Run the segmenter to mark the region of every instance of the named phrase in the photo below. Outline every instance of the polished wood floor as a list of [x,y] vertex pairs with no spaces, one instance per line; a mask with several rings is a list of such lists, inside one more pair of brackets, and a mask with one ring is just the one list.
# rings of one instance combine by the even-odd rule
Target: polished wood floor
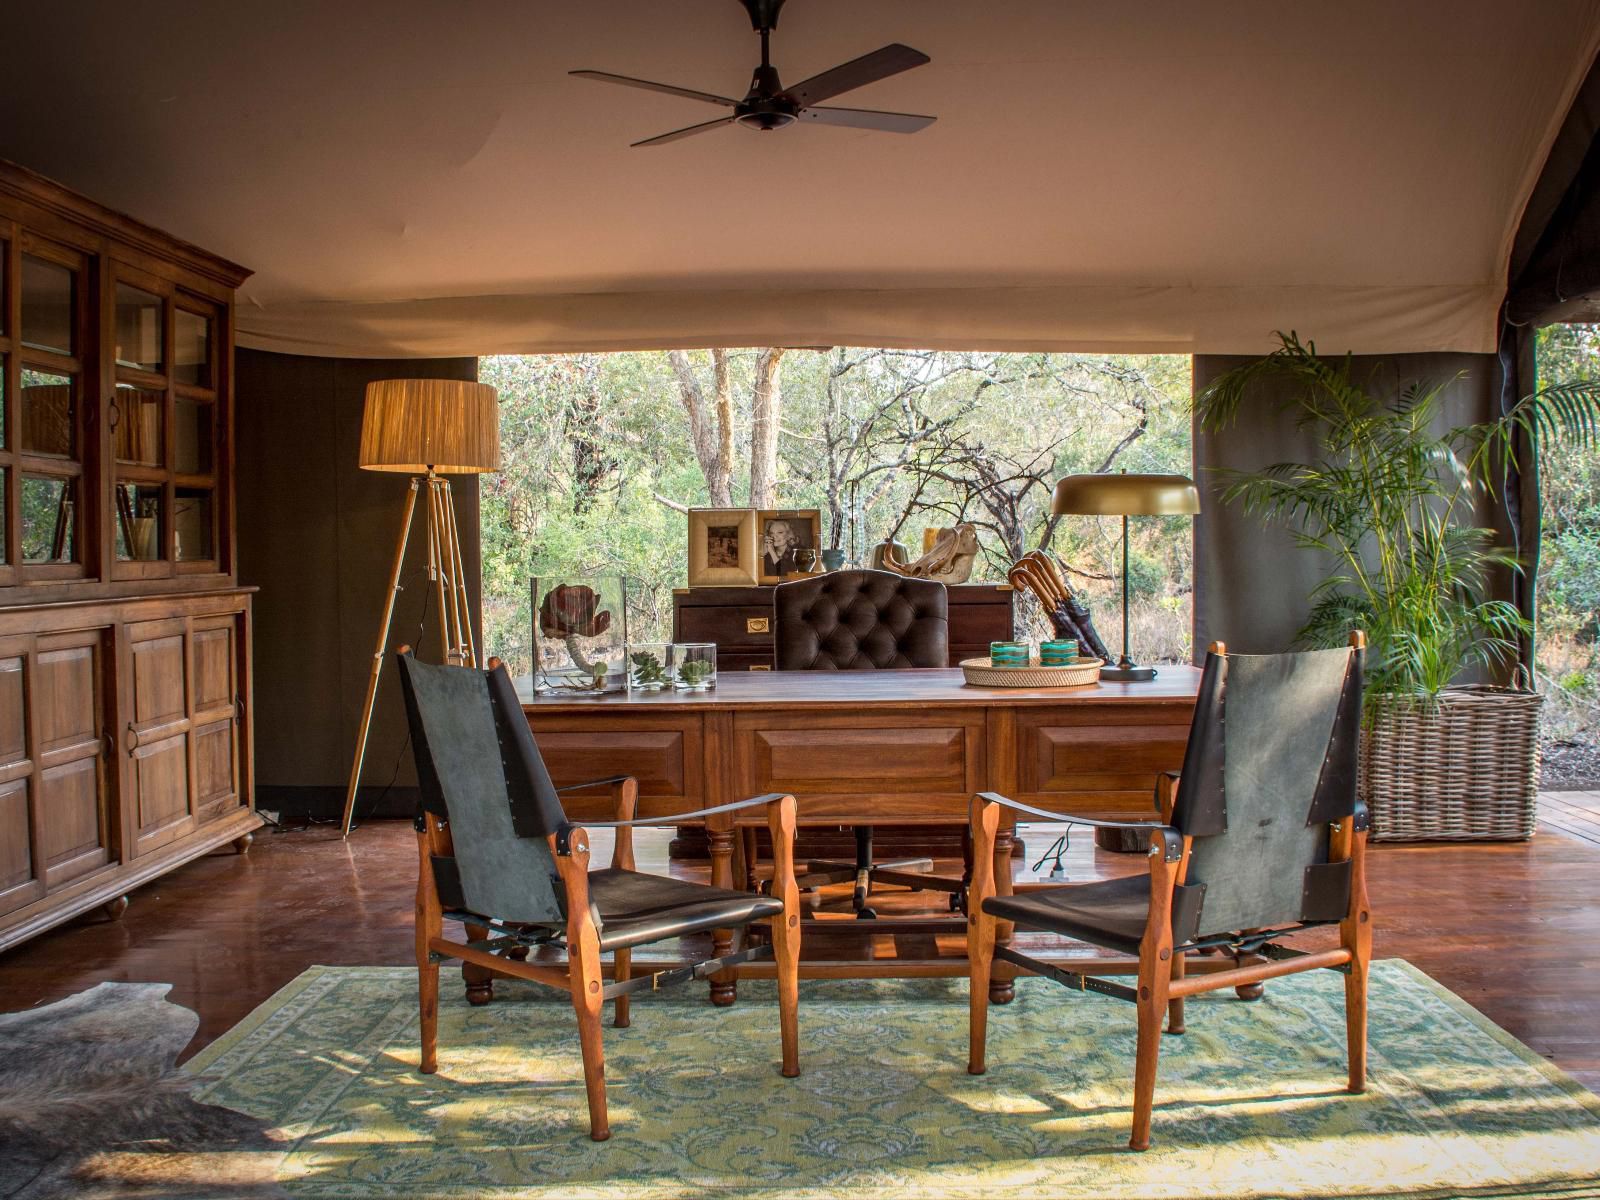
[[[310,964],[408,964],[411,960],[411,909],[415,875],[415,840],[408,821],[369,823],[344,842],[330,826],[259,835],[248,856],[224,852],[196,861],[136,893],[123,919],[83,918],[0,955],[0,1010],[10,1011],[56,1000],[106,980],[171,982],[170,999],[199,1013],[200,1027],[189,1054],[219,1035]],[[1377,955],[1405,957],[1591,1088],[1600,1091],[1600,846],[1552,823],[1530,843],[1494,846],[1373,847],[1371,874]],[[1080,829],[1063,863],[1069,879],[1081,880],[1142,869],[1142,856],[1099,852]],[[810,946],[836,958],[844,945],[881,956],[896,953],[897,939],[812,938]],[[652,831],[639,835],[640,868],[665,867],[668,831]],[[944,896],[886,891],[874,900],[881,911],[903,912],[920,903],[941,904]],[[1018,866],[1019,876],[1035,876],[1034,863],[1059,830],[1036,825],[1025,832],[1030,858]],[[596,861],[604,861],[610,848],[596,836]],[[943,939],[940,947],[958,953],[959,939]]]

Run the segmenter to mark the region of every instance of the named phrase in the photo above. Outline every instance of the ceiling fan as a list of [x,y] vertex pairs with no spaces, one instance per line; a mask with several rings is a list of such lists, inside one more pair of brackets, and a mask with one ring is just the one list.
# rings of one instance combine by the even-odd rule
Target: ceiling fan
[[936,117],[884,111],[820,106],[818,102],[930,62],[928,55],[896,42],[785,88],[769,59],[769,36],[774,31],[783,0],[740,0],[761,40],[761,63],[754,71],[749,91],[742,100],[597,70],[574,70],[571,75],[689,98],[731,109],[733,114],[632,143],[633,147],[663,144],[731,124],[768,132],[801,121],[896,133],[913,133],[932,123]]

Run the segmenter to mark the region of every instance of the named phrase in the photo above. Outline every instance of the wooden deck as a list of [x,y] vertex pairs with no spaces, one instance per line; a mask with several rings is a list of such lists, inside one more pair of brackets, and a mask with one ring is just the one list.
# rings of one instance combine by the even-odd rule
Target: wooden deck
[[1538,822],[1540,830],[1564,835],[1600,847],[1600,791],[1542,792],[1539,799]]
[[[409,821],[377,821],[358,829],[347,843],[328,825],[286,834],[262,833],[248,856],[222,852],[196,861],[134,894],[122,921],[86,917],[0,955],[0,1010],[17,1010],[64,997],[106,980],[171,982],[170,999],[199,1013],[200,1027],[189,1053],[217,1037],[310,964],[411,964],[416,848]],[[1377,957],[1405,957],[1592,1089],[1600,1090],[1600,832],[1600,796],[1566,793],[1544,798],[1549,818],[1529,844],[1374,846],[1369,859]],[[1100,852],[1080,828],[1063,863],[1069,880],[1081,881],[1143,869],[1143,856]],[[845,943],[865,954],[928,953],[914,935],[846,940],[808,932],[810,950],[836,957]],[[651,829],[638,837],[640,867],[663,870],[670,831]],[[908,913],[943,896],[885,891],[873,901],[884,912]],[[1035,825],[1024,831],[1030,857],[1018,869],[1026,877],[1057,831]],[[964,1054],[964,1012],[952,1025],[952,1062]],[[597,862],[609,855],[608,839],[598,831],[594,839]],[[960,937],[940,940],[939,951],[960,954]],[[704,869],[676,866],[674,872],[693,877]]]

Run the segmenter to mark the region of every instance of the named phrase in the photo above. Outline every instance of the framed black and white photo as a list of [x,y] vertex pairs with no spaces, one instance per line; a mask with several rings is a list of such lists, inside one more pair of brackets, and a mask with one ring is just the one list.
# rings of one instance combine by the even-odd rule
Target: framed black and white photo
[[758,583],[759,542],[756,511],[749,509],[691,509],[688,514],[689,550],[688,586],[750,586]]
[[759,571],[761,584],[775,584],[787,578],[816,572],[819,566],[820,550],[820,509],[803,510],[762,510],[756,516],[760,541]]

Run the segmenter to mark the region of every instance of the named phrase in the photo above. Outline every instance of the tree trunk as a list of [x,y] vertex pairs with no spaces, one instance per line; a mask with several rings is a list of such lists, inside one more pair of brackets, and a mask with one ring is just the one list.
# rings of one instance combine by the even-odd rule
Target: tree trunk
[[758,354],[752,400],[751,460],[749,506],[753,508],[773,508],[776,499],[778,434],[781,415],[781,399],[779,367],[785,349],[774,347],[761,350]]
[[600,403],[600,360],[598,355],[586,355],[579,362],[579,384],[572,396],[569,407],[569,438],[573,459],[573,487],[572,506],[575,514],[582,514],[590,507],[605,477],[617,467],[616,459],[607,451],[607,444],[599,423]]
[[729,375],[726,350],[712,350],[714,393],[709,412],[705,393],[686,352],[674,349],[667,354],[679,386],[681,401],[688,417],[691,441],[706,484],[710,505],[714,507],[731,507],[732,421]]

